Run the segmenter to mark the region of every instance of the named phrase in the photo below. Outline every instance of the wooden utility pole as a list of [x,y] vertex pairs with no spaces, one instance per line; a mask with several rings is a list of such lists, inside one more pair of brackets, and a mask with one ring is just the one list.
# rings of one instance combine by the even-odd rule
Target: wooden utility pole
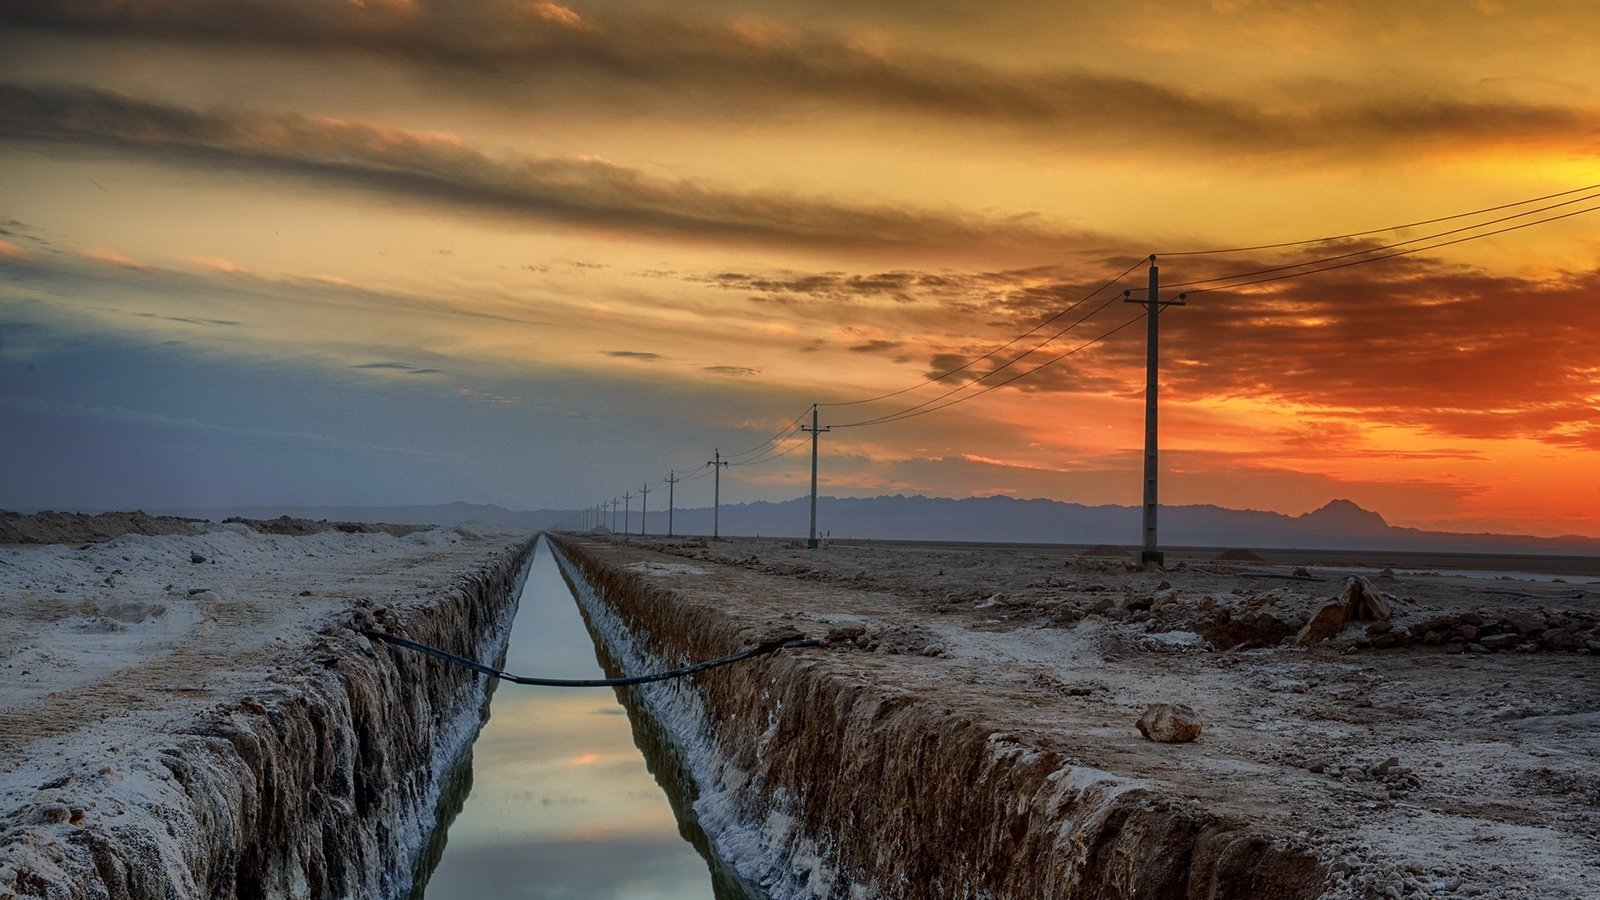
[[812,414],[812,425],[808,428],[802,426],[800,430],[811,433],[812,439],[810,514],[810,523],[808,545],[810,549],[818,549],[817,526],[818,464],[818,437],[820,433],[830,431],[832,426],[818,428],[818,407],[813,403]]
[[648,494],[651,490],[648,484],[642,486],[640,490],[641,500],[641,527],[640,536],[646,535],[647,511],[647,502]]
[[626,536],[630,527],[631,516],[630,501],[632,494],[628,492],[624,492],[623,496],[624,506],[624,512],[622,524],[622,533]]
[[721,459],[719,448],[714,453],[714,460],[706,463],[714,468],[714,506],[713,539],[719,539],[720,499],[720,471],[731,464]]
[[1159,549],[1157,525],[1158,501],[1158,428],[1159,346],[1159,313],[1164,306],[1184,306],[1184,293],[1170,301],[1160,301],[1159,296],[1159,272],[1153,253],[1149,258],[1147,297],[1143,300],[1132,299],[1130,291],[1125,291],[1124,301],[1145,306],[1147,313],[1147,369],[1146,376],[1142,534],[1140,563],[1164,564],[1164,553]]

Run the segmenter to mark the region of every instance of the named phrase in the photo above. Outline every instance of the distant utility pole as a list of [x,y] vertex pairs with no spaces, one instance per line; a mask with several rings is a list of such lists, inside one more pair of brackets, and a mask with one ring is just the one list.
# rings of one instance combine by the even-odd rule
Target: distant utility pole
[[714,506],[713,539],[719,538],[720,496],[720,471],[731,464],[721,460],[719,448],[714,453],[714,460],[706,463],[714,468]]
[[1153,253],[1149,258],[1147,297],[1143,300],[1132,299],[1130,290],[1124,293],[1125,302],[1143,305],[1147,311],[1147,375],[1146,386],[1144,475],[1141,564],[1152,562],[1161,566],[1164,562],[1164,554],[1159,549],[1157,529],[1158,495],[1158,434],[1157,430],[1159,367],[1159,312],[1165,306],[1183,306],[1186,294],[1181,294],[1174,300],[1162,302],[1159,298],[1159,270],[1155,263],[1156,258]]
[[667,537],[673,537],[673,517],[675,484],[680,480],[675,477],[675,471],[669,471],[669,475],[666,480],[669,486],[669,504],[667,530]]
[[611,503],[611,530],[614,534],[617,529],[617,513],[620,502],[618,498],[612,498]]
[[810,524],[808,544],[809,549],[816,549],[819,545],[817,535],[817,496],[818,474],[818,435],[823,432],[831,431],[831,427],[818,428],[818,407],[814,403],[812,411],[812,424],[810,428],[803,427],[799,430],[809,432],[812,437],[811,481],[810,510]]
[[632,494],[628,492],[624,492],[623,496],[624,504],[624,512],[622,524],[622,532],[625,536],[629,532],[631,518],[630,501]]
[[641,500],[641,527],[640,536],[646,535],[647,519],[647,502],[648,494],[651,490],[648,484],[642,486],[640,490]]

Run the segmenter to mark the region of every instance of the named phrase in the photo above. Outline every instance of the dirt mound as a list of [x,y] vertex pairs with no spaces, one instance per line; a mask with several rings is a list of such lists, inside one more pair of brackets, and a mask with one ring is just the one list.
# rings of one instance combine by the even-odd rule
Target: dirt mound
[[193,524],[204,520],[165,516],[151,516],[139,511],[101,513],[97,515],[50,511],[28,514],[0,510],[0,544],[37,544],[102,542],[127,533],[146,535],[193,535],[201,533]]
[[1229,549],[1215,556],[1214,559],[1218,561],[1258,563],[1264,562],[1263,558],[1248,549]]
[[298,536],[334,531],[357,534],[386,533],[399,537],[418,532],[433,530],[431,525],[406,525],[379,523],[336,522],[281,516],[274,519],[247,519],[234,516],[223,520],[225,524],[243,524],[259,533]]

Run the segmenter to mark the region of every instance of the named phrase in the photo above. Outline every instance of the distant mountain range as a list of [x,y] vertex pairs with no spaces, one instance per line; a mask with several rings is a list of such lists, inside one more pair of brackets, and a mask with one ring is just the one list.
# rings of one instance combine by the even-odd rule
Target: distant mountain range
[[[957,499],[897,495],[868,498],[818,498],[819,533],[838,538],[970,541],[1135,546],[1140,539],[1139,507],[1083,505],[1044,499],[1022,500],[1003,496]],[[1439,532],[1391,526],[1379,514],[1347,500],[1335,500],[1317,510],[1297,516],[1203,505],[1162,507],[1159,518],[1163,546],[1331,549],[1575,555],[1600,556],[1600,539],[1580,536],[1545,538],[1516,535]],[[513,511],[494,505],[455,503],[431,506],[377,507],[258,507],[217,510],[162,510],[150,512],[219,520],[227,516],[274,518],[281,515],[312,519],[409,524],[476,522],[532,531],[554,527],[576,516],[572,510]],[[720,518],[722,534],[804,538],[808,528],[808,499],[803,497],[788,501],[723,505]],[[709,534],[713,528],[711,508],[675,509],[672,522],[676,534]],[[646,528],[651,534],[666,532],[666,511],[651,510]],[[639,513],[634,509],[628,530],[639,531]]]

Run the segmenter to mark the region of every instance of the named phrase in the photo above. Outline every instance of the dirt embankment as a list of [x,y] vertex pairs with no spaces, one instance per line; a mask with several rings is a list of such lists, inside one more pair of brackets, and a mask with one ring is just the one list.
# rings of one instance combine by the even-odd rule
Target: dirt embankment
[[[669,717],[698,709],[702,720],[668,723],[688,745],[705,740],[720,761],[698,766],[701,823],[740,871],[780,897],[906,896],[949,897],[1315,897],[1327,875],[1315,856],[1237,818],[1216,815],[1172,791],[1092,765],[1053,739],[1050,712],[1012,690],[977,696],[938,688],[953,672],[927,632],[877,629],[869,641],[865,627],[836,626],[828,649],[768,658],[741,671],[725,670],[696,677],[690,698],[663,695],[659,703]],[[636,549],[563,538],[559,545],[629,634],[660,662],[708,658],[786,631],[830,631],[796,611],[817,611],[817,585],[789,585],[719,566],[688,566]]]
[[[209,520],[167,516],[152,516],[140,511],[108,512],[94,515],[51,511],[28,514],[0,510],[0,544],[75,544],[103,542],[125,534],[155,535],[196,535],[204,532]],[[273,519],[226,518],[223,524],[242,524],[259,533],[295,536],[329,532],[356,534],[387,533],[398,537],[434,529],[434,525],[403,525],[380,523],[341,522],[281,516]]]
[[386,534],[262,535],[232,524],[193,538],[125,536],[86,548],[9,548],[4,554],[8,602],[0,615],[7,646],[0,667],[0,897],[103,898],[318,896],[402,896],[413,876],[411,865],[433,824],[445,768],[477,731],[484,692],[483,679],[435,659],[371,643],[358,629],[374,625],[470,657],[492,658],[502,649],[532,540],[508,545],[445,529],[399,538]]
[[80,543],[105,541],[123,534],[158,535],[194,535],[201,532],[196,526],[205,521],[167,516],[151,516],[139,511],[102,513],[97,515],[49,511],[29,514],[0,510],[0,544],[23,544]]
[[[787,896],[831,895],[814,884],[864,883],[887,895],[921,895],[1105,896],[1236,896],[1590,898],[1600,880],[1600,634],[1592,577],[1403,570],[1357,578],[1312,563],[1185,561],[1163,571],[1057,549],[942,545],[836,546],[813,552],[792,541],[617,539],[569,541],[622,621],[662,662],[713,656],[764,636],[793,631],[830,638],[828,648],[779,657],[732,677],[708,673],[676,709],[702,708],[716,756],[729,767],[706,782],[741,821],[791,821],[812,843],[773,857],[817,859],[813,872],[832,873],[792,889]],[[1145,740],[1135,724],[1154,702],[1191,705],[1204,725],[1198,741],[1172,745]]]

